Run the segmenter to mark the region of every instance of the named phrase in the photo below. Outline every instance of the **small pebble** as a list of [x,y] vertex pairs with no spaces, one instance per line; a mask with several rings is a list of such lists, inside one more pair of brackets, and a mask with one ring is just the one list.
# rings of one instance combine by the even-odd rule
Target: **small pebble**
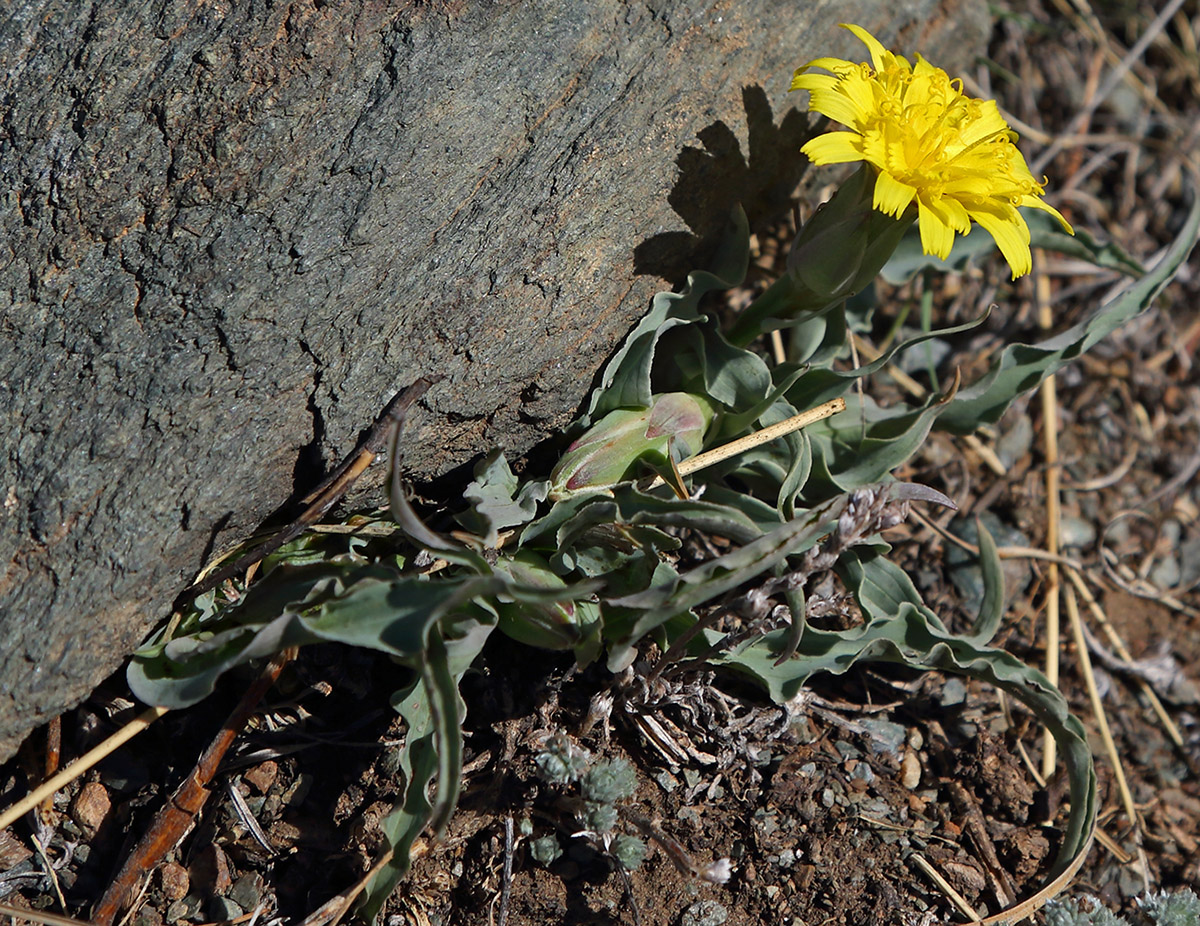
[[190,878],[186,868],[174,861],[168,861],[158,868],[158,874],[160,881],[160,887],[165,898],[172,902],[181,900],[187,896],[190,886]]
[[250,769],[243,774],[243,779],[261,794],[266,794],[278,776],[278,763],[269,760]]
[[70,813],[73,820],[90,835],[94,835],[101,825],[111,809],[111,800],[106,787],[98,782],[87,782],[71,804]]
[[176,922],[188,919],[199,910],[201,903],[201,898],[195,895],[190,895],[182,899],[174,902],[167,908],[165,919],[169,922]]
[[1016,420],[1013,425],[1003,432],[997,441],[994,448],[997,456],[1006,467],[1010,469],[1030,451],[1034,434],[1033,425],[1028,415],[1021,415]]
[[1185,541],[1179,548],[1181,575],[1179,584],[1185,588],[1191,588],[1200,582],[1200,537]]
[[145,906],[138,910],[137,915],[133,921],[133,926],[163,926],[164,920],[161,912],[156,908],[149,906]]
[[219,896],[210,898],[206,908],[206,915],[209,920],[215,922],[229,922],[241,917],[245,911],[233,901],[226,897]]
[[217,845],[210,843],[193,858],[189,867],[189,875],[198,888],[209,894],[225,894],[233,884],[228,859],[224,851]]
[[1091,546],[1095,541],[1097,536],[1095,525],[1089,520],[1074,516],[1062,516],[1060,523],[1060,542],[1063,547],[1070,548],[1082,548]]
[[906,732],[903,726],[894,722],[872,718],[868,718],[859,722],[871,734],[871,747],[874,752],[892,755],[898,754],[905,739]]
[[312,788],[315,778],[311,773],[304,772],[298,775],[295,781],[284,794],[283,801],[292,807],[299,807],[307,797]]
[[966,692],[966,685],[962,680],[956,677],[952,677],[945,682],[939,699],[942,707],[947,707],[961,704],[965,700]]
[[911,791],[918,787],[921,777],[921,769],[920,762],[916,754],[910,750],[906,750],[902,759],[900,779],[902,786]]
[[262,876],[256,872],[247,872],[238,878],[230,890],[228,897],[236,903],[245,911],[251,911],[257,907],[262,898],[264,884]]
[[1178,557],[1174,555],[1168,555],[1163,557],[1156,563],[1149,576],[1150,582],[1161,589],[1171,589],[1180,583],[1182,573]]
[[1131,898],[1140,895],[1144,889],[1144,885],[1139,876],[1132,866],[1122,866],[1118,872],[1118,886],[1121,893],[1125,898]]
[[728,910],[721,904],[713,900],[702,900],[689,907],[684,913],[681,919],[682,926],[720,926],[728,920]]
[[867,762],[859,762],[851,773],[852,779],[860,780],[867,785],[871,784],[875,778],[874,771]]

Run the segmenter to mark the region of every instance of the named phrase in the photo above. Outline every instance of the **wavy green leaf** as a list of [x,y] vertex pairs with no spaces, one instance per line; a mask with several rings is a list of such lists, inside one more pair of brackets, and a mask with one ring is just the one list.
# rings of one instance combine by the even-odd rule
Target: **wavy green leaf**
[[1200,235],[1200,196],[1194,195],[1191,210],[1178,237],[1156,265],[1141,278],[1087,319],[1054,337],[1035,345],[1009,344],[1001,351],[988,373],[976,382],[962,389],[939,414],[937,428],[958,433],[970,433],[983,424],[995,423],[1016,397],[1035,388],[1047,377],[1088,350],[1119,327],[1144,312],[1182,267]]
[[[888,661],[920,669],[938,669],[982,679],[1006,691],[1026,705],[1055,738],[1068,770],[1071,812],[1053,872],[1063,871],[1088,844],[1096,820],[1096,780],[1085,729],[1069,712],[1069,707],[1059,691],[1039,672],[1002,650],[980,646],[937,628],[914,602],[904,602],[895,613],[872,617],[864,626],[848,631],[825,631],[808,626],[800,638],[794,657],[778,665],[776,655],[788,643],[786,631],[777,631],[739,649],[713,657],[712,662],[735,668],[758,680],[778,703],[790,702],[813,675],[823,672],[842,675],[860,661]],[[714,648],[720,644],[720,635],[708,633],[706,637]]]
[[462,494],[471,507],[457,516],[459,522],[482,538],[484,545],[490,549],[497,545],[499,530],[524,525],[535,517],[538,504],[546,499],[549,489],[549,481],[529,481],[522,486],[512,471],[502,450],[497,448],[485,456],[474,468],[475,477]]
[[689,275],[687,285],[681,293],[660,292],[653,299],[648,314],[637,324],[605,367],[598,386],[592,392],[586,411],[576,423],[585,427],[609,412],[622,407],[649,407],[654,390],[650,381],[657,343],[669,329],[701,319],[699,303],[708,292],[739,286],[745,276],[749,259],[749,228],[744,212],[738,207],[731,216],[733,228],[716,259],[713,272],[698,271]]
[[[1082,260],[1101,268],[1113,270],[1138,278],[1145,272],[1141,264],[1114,242],[1099,242],[1084,229],[1077,229],[1074,236],[1066,234],[1055,218],[1043,211],[1024,208],[1021,212],[1030,228],[1031,248],[1052,251]],[[960,272],[977,259],[997,250],[993,238],[982,231],[956,238],[950,255],[945,260],[923,253],[918,229],[914,227],[905,235],[879,274],[891,285],[901,285],[910,281],[921,271]]]

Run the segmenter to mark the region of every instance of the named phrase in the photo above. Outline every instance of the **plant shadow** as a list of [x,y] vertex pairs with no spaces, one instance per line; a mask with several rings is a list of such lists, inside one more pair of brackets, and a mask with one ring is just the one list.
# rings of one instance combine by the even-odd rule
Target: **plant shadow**
[[743,153],[738,137],[723,121],[714,122],[697,133],[703,147],[687,146],[678,156],[679,177],[667,200],[691,231],[666,232],[647,239],[635,248],[635,271],[641,274],[655,275],[680,285],[692,269],[704,266],[720,242],[733,207],[742,205],[753,229],[779,216],[784,210],[807,165],[798,150],[810,134],[808,115],[790,108],[777,126],[765,91],[759,84],[745,87],[742,94],[747,127],[748,153]]

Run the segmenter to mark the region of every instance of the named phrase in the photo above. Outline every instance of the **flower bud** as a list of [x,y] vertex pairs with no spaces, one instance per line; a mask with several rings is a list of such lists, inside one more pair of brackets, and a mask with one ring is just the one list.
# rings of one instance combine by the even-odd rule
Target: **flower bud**
[[549,497],[556,501],[582,492],[610,487],[632,477],[639,460],[664,466],[673,450],[677,460],[695,455],[702,448],[704,434],[713,418],[713,408],[706,398],[688,393],[669,393],[654,397],[651,407],[640,409],[620,409],[610,412],[574,442],[552,472]]
[[[501,631],[519,642],[546,649],[557,650],[571,649],[582,643],[599,619],[599,605],[591,600],[521,601],[505,594],[496,606]],[[532,589],[566,589],[567,583],[552,570],[544,559],[530,551],[521,551],[512,556],[499,559],[495,566],[496,570],[507,574],[517,585]]]
[[863,166],[839,188],[831,199],[820,207],[799,231],[787,260],[788,270],[811,296],[818,308],[853,296],[870,284],[896,249],[903,235],[916,217],[914,210],[895,218],[875,210],[873,206],[875,175],[871,168]]

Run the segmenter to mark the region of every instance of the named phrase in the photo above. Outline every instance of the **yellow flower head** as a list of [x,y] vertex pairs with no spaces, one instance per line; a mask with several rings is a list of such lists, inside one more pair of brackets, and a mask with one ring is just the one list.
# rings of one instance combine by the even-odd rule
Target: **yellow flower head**
[[[1063,215],[1042,200],[1043,186],[1034,179],[994,101],[979,100],[963,95],[961,83],[918,56],[915,65],[891,52],[860,26],[844,25],[870,49],[871,65],[829,57],[820,57],[797,69],[790,89],[810,91],[810,108],[851,128],[812,138],[801,150],[815,165],[865,161],[877,170],[873,201],[874,209],[897,218],[916,200],[923,251],[944,259],[950,254],[955,233],[969,234],[972,219],[991,234],[1012,269],[1013,279],[1031,271],[1030,231],[1017,206],[1035,207],[1053,215],[1073,234]],[[812,68],[821,68],[830,74],[807,73]]]

